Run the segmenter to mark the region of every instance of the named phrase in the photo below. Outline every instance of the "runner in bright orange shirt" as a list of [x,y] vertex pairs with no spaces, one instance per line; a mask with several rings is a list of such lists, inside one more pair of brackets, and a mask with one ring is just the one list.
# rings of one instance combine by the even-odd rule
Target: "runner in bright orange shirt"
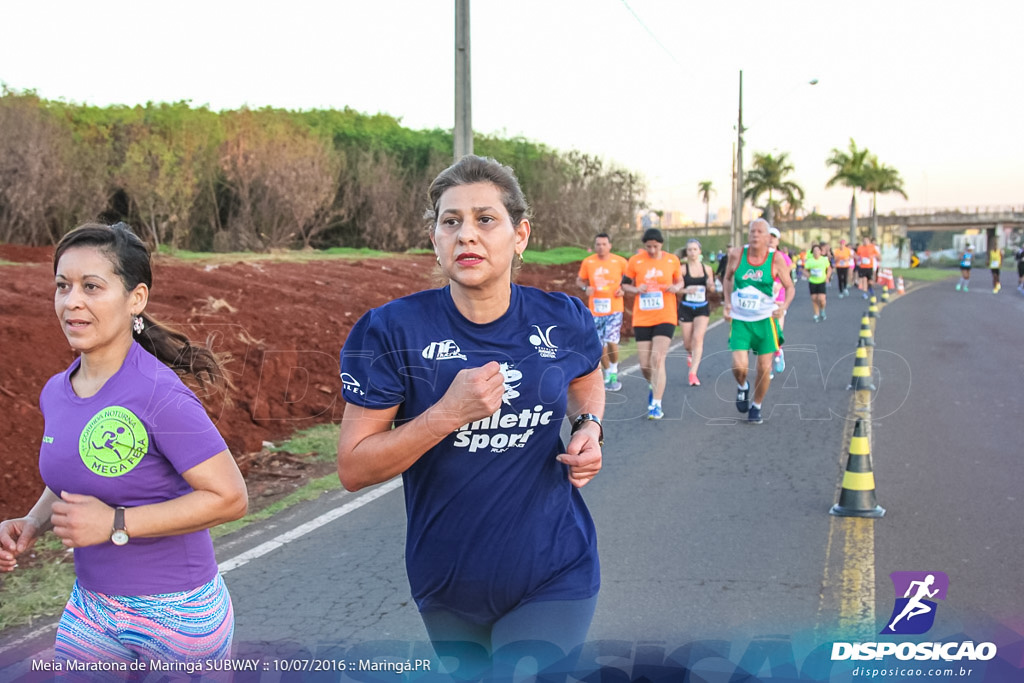
[[880,261],[881,256],[876,246],[871,242],[870,238],[865,236],[862,240],[861,246],[857,247],[856,254],[856,259],[858,278],[858,287],[863,293],[863,298],[868,299],[870,295],[874,295],[873,286],[874,271]]
[[635,294],[632,323],[637,344],[638,359],[644,376],[649,383],[648,418],[654,420],[661,419],[664,415],[661,403],[666,383],[665,363],[668,349],[678,321],[676,293],[684,287],[680,261],[675,255],[662,250],[664,239],[660,230],[653,228],[646,230],[642,238],[644,251],[634,255],[628,261],[625,275],[633,284],[623,284],[624,290]]
[[577,285],[588,295],[588,305],[593,317],[598,336],[604,348],[601,364],[604,373],[605,389],[609,391],[619,391],[622,386],[617,378],[619,357],[618,353],[624,310],[622,280],[627,264],[627,259],[611,252],[611,238],[607,233],[596,234],[594,245],[594,253],[582,261],[577,278]]
[[851,270],[854,266],[852,250],[849,247],[845,239],[840,239],[840,247],[834,250],[835,266],[839,291],[838,298],[842,298],[849,295],[849,291],[848,280]]

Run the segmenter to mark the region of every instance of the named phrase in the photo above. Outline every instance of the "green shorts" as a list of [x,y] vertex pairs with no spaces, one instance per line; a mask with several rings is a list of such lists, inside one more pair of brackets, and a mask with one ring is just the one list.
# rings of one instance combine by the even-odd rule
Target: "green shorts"
[[751,350],[758,355],[774,353],[779,350],[784,342],[783,334],[775,318],[771,317],[766,319],[757,321],[750,321],[732,320],[729,341],[729,348],[733,351],[746,351]]

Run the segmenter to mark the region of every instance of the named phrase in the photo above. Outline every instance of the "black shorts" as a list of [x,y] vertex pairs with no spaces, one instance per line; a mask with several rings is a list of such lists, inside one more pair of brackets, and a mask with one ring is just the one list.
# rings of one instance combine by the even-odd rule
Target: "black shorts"
[[633,327],[635,340],[638,342],[650,342],[656,336],[665,336],[671,339],[674,334],[676,326],[668,323],[664,323],[653,326],[639,327]]
[[1024,261],[1021,261],[1017,263],[1017,268],[1018,276],[1020,277],[1024,277]]
[[826,281],[821,283],[809,283],[809,290],[811,295],[820,294],[822,295],[827,294],[827,285]]
[[863,278],[872,279],[874,271],[874,268],[869,268],[857,267],[857,278]]
[[693,307],[680,303],[678,306],[678,317],[680,323],[692,323],[696,317],[707,317],[711,314],[709,304],[706,303],[698,307]]

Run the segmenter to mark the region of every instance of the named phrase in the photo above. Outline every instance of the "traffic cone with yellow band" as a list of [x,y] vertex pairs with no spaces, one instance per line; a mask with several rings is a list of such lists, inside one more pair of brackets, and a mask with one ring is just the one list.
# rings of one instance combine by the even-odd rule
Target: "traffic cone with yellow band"
[[863,315],[861,321],[858,345],[859,347],[868,346],[875,346],[871,329],[870,322],[868,315]]
[[830,514],[837,516],[879,518],[885,515],[885,509],[877,505],[868,439],[864,433],[863,422],[858,419],[850,442],[848,464],[844,474],[839,502],[831,508]]
[[872,383],[871,368],[868,361],[867,354],[867,348],[864,346],[858,346],[856,350],[856,357],[851,382],[847,388],[849,390],[864,390],[875,391],[876,387]]
[[879,311],[877,303],[877,298],[873,295],[869,299],[868,318],[879,318]]
[[887,285],[884,285],[883,288],[881,298],[882,303],[888,303],[890,299],[889,293],[889,289]]

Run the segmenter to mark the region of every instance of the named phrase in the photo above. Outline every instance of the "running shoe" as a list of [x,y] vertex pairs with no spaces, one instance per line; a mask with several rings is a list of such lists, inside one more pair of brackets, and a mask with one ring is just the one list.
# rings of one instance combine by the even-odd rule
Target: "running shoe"
[[761,409],[757,407],[751,405],[748,415],[748,423],[753,424],[762,424],[763,420],[761,414]]
[[619,392],[622,388],[622,383],[617,381],[613,381],[605,384],[605,390],[611,392]]
[[863,299],[866,300],[869,298],[867,292],[864,292],[862,296]]
[[998,293],[1001,289],[1001,283],[995,286],[993,290],[993,293]]
[[661,406],[651,406],[648,413],[648,420],[659,420],[663,418],[664,414]]
[[690,386],[700,386],[700,381],[695,373],[691,372],[688,379]]
[[822,321],[825,321],[827,317],[826,314],[826,313],[823,309],[820,316],[820,320]]
[[966,292],[970,291],[969,290],[968,284],[965,283],[962,291]]
[[958,283],[956,286],[956,291],[961,291],[962,287],[962,283]]
[[749,387],[747,388],[738,388],[737,392],[736,403],[737,410],[741,413],[746,413],[750,410],[749,391]]
[[818,315],[814,315],[813,320],[816,324],[817,323],[820,321],[820,316]]
[[781,374],[785,369],[785,362],[784,353],[781,349],[775,353],[773,365],[775,373]]

